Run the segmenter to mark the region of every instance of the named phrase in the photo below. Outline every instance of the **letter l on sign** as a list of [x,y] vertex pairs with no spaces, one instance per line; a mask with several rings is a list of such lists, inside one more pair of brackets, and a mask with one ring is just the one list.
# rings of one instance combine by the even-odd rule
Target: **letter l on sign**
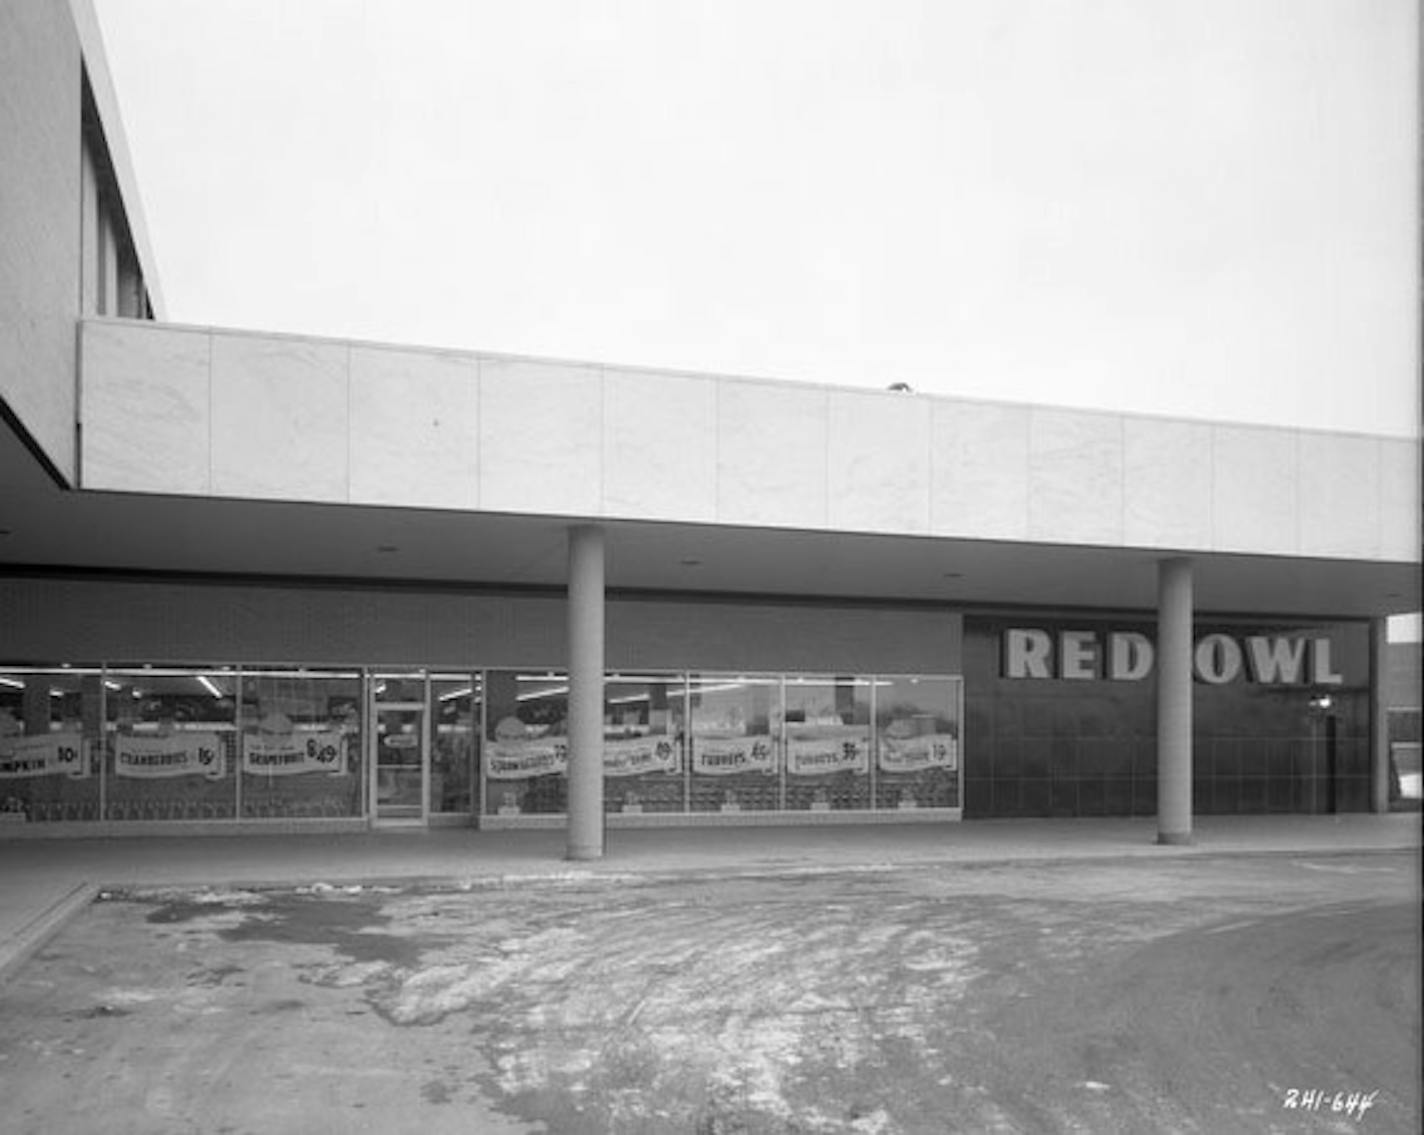
[[1315,638],[1311,645],[1312,679],[1314,683],[1325,685],[1339,685],[1344,683],[1343,675],[1333,670],[1331,658],[1331,640],[1327,638]]

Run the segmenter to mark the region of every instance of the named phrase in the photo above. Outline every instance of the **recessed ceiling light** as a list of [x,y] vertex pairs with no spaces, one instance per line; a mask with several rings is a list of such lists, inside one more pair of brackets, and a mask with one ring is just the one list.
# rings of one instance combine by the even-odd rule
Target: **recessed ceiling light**
[[380,553],[394,553],[399,551],[398,546],[391,544],[382,544],[377,546],[376,551]]
[[963,578],[963,573],[957,572],[946,572],[942,574],[944,579],[954,580]]
[[703,561],[701,559],[693,557],[685,557],[679,561],[681,566],[688,567],[692,567],[701,566]]

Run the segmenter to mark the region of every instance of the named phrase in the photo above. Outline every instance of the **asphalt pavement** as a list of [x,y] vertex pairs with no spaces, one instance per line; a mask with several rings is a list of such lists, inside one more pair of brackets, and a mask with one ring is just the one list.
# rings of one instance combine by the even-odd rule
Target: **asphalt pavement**
[[[621,839],[604,865],[571,867],[560,861],[557,832],[495,847],[530,852],[522,863],[490,856],[473,872],[457,832],[420,844],[408,832],[364,865],[395,885],[352,881],[353,854],[306,886],[279,883],[271,859],[223,864],[274,887],[172,882],[214,867],[214,847],[203,845],[205,864],[151,860],[81,910],[2,986],[7,1132],[117,1135],[421,1133],[697,1135],[981,1135],[1227,1131],[1265,1135],[1412,1135],[1419,1130],[1419,856],[1416,848],[1343,851],[1345,842],[1382,843],[1381,831],[1328,821],[1292,831],[1206,832],[1197,850],[1143,848],[1141,825],[1110,834],[1081,821],[1058,833],[1007,825],[921,831],[659,833]],[[288,849],[287,876],[320,866],[321,840]],[[434,874],[442,847],[457,855],[448,873]]]

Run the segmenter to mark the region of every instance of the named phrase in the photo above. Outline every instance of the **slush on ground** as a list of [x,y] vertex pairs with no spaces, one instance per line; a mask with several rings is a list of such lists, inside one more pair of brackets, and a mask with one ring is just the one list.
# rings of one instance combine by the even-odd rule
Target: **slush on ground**
[[615,877],[583,875],[509,886],[317,886],[279,891],[223,889],[113,893],[102,896],[0,989],[5,1131],[134,1133],[501,1132],[645,1133],[1196,1132],[1417,1132],[1420,1121],[1420,917],[1417,855],[1400,853],[896,868],[749,876]]

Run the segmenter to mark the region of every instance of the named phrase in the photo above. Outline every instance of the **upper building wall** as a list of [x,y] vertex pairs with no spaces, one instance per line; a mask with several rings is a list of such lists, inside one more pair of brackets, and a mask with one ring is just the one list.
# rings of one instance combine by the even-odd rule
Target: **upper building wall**
[[0,5],[0,252],[0,399],[55,468],[67,475],[74,467],[75,369],[75,318],[79,309],[81,258],[81,50],[67,4],[26,2]]
[[52,471],[65,480],[76,475],[76,318],[89,313],[144,317],[151,313],[151,263],[98,30],[88,0],[26,0],[22,3],[0,3],[0,311],[0,404]]
[[1408,440],[1039,407],[160,325],[91,319],[82,326],[82,486],[87,489],[1071,544],[1410,562],[1419,560],[1418,444]]

